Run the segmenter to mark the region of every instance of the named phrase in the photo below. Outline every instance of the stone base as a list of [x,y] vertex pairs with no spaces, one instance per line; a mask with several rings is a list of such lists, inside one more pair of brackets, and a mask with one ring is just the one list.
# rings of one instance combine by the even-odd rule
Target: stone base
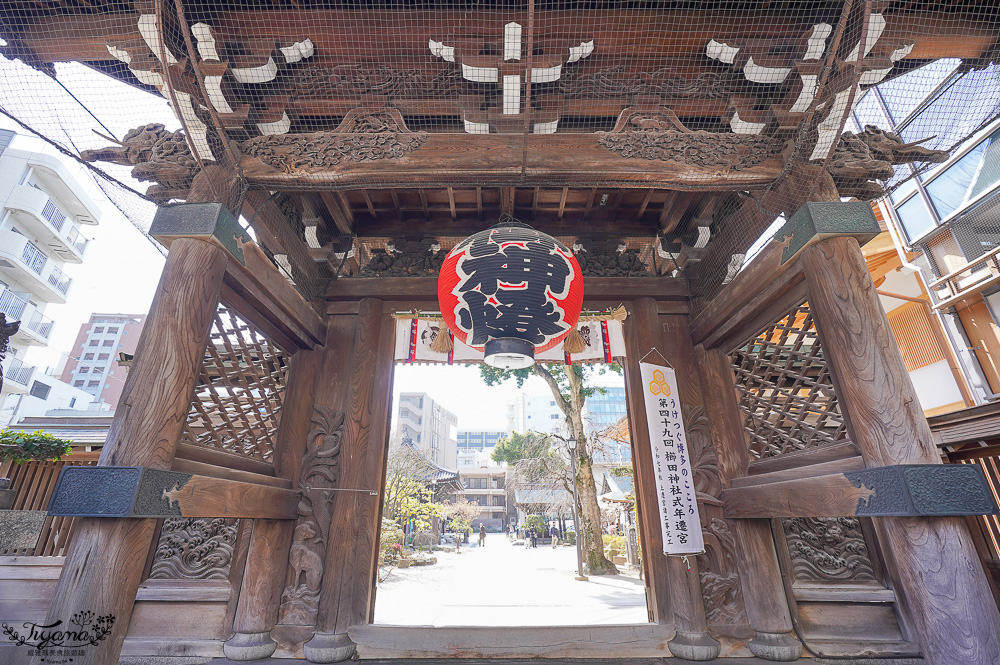
[[336,634],[316,633],[310,640],[303,645],[303,651],[307,660],[313,663],[332,663],[341,662],[351,659],[356,653],[356,645],[346,633]]
[[693,661],[710,661],[718,658],[722,645],[707,633],[687,632],[678,631],[673,639],[668,641],[668,646],[672,654],[677,657]]
[[0,549],[8,550],[17,549],[35,549],[46,515],[46,511],[24,510],[0,510]]
[[231,660],[238,661],[249,661],[269,658],[274,652],[277,645],[271,638],[268,632],[254,633],[242,633],[236,632],[233,637],[224,644],[223,649],[226,657]]
[[756,632],[755,636],[750,640],[747,646],[754,655],[765,660],[783,662],[789,662],[797,660],[802,655],[803,645],[789,633],[778,633]]

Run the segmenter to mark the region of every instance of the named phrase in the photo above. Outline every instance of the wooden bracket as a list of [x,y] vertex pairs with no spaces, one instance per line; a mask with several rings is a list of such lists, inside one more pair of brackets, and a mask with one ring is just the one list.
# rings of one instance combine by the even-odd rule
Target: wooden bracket
[[150,235],[167,246],[176,238],[198,238],[215,241],[243,265],[245,265],[245,258],[241,244],[250,242],[251,238],[239,225],[232,213],[222,203],[210,202],[206,203],[190,203],[172,204],[159,207],[154,216],[150,229]]
[[981,468],[974,465],[952,464],[916,464],[878,467],[728,489],[721,493],[725,518],[824,517],[845,517],[996,515],[1000,512]]
[[862,246],[881,232],[870,203],[855,201],[850,202],[814,202],[806,203],[790,217],[774,236],[784,247],[781,259],[782,265],[792,260],[807,246],[825,238],[839,236],[851,236],[856,238]]
[[67,466],[61,471],[47,512],[51,516],[78,516],[123,518],[208,517],[283,519],[296,519],[300,492],[271,486],[141,467],[85,466]]

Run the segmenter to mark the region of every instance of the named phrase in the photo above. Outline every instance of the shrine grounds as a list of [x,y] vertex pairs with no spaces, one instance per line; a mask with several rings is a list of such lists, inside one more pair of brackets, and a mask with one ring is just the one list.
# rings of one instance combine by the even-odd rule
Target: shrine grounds
[[588,581],[576,581],[576,548],[540,546],[534,549],[512,544],[504,534],[488,534],[483,548],[472,542],[461,547],[461,552],[435,552],[437,564],[394,569],[377,588],[374,623],[384,625],[473,626],[622,625],[648,622],[644,583],[634,573],[615,576],[591,576]]

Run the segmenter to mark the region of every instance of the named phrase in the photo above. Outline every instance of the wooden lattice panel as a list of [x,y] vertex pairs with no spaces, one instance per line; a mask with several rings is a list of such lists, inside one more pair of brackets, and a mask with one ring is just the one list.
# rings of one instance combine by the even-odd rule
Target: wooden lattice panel
[[846,428],[808,302],[792,309],[785,317],[771,325],[732,355],[736,389],[739,395],[744,428],[749,436],[751,458],[756,459],[776,456],[788,452],[833,443],[847,438]]
[[216,314],[191,406],[183,431],[182,442],[210,446],[266,461],[271,460],[282,406],[289,357],[262,333],[231,310],[220,305]]

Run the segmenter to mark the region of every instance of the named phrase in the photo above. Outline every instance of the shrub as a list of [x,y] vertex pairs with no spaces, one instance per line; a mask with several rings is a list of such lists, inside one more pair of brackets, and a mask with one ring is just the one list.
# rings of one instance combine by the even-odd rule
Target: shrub
[[18,464],[28,461],[58,460],[63,456],[71,453],[71,441],[58,438],[41,430],[33,432],[25,432],[2,429],[0,433],[0,462],[11,460]]
[[388,519],[383,519],[381,528],[380,539],[379,558],[378,562],[380,566],[396,561],[400,556],[402,549],[401,543],[404,536],[402,529],[395,521]]
[[524,527],[525,530],[534,527],[538,536],[543,536],[547,535],[548,529],[544,520],[541,515],[530,515],[526,517]]

